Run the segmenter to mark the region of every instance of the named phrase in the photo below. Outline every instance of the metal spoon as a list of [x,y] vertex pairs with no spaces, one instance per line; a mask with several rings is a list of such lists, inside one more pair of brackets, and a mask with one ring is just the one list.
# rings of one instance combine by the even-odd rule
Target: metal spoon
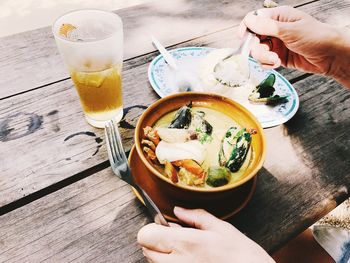
[[163,56],[164,59],[167,63],[172,69],[176,70],[178,69],[177,64],[174,58],[173,57],[165,48],[154,36],[151,36],[152,41],[155,46],[158,50]]
[[193,91],[194,89],[195,88],[199,86],[199,82],[196,75],[187,68],[180,67],[174,58],[157,39],[153,36],[151,36],[152,41],[154,45],[163,56],[164,59],[172,70],[174,75],[175,81],[175,86],[173,90],[174,94],[176,92]]

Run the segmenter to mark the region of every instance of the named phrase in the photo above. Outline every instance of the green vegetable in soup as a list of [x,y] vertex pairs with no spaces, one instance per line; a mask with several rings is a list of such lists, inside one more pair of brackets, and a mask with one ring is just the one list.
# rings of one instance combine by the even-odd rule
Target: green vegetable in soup
[[238,131],[237,127],[230,127],[226,132],[221,142],[221,145],[218,157],[220,166],[225,166],[230,156],[230,154],[232,151],[232,143]]
[[191,126],[188,128],[196,132],[198,139],[202,144],[206,142],[210,142],[212,140],[212,136],[211,136],[213,129],[212,125],[204,118],[205,116],[205,112],[201,111],[197,111],[192,114]]
[[232,172],[236,172],[240,169],[244,162],[250,147],[251,142],[252,138],[251,135],[245,128],[237,132],[232,126],[226,133],[222,141],[221,148],[219,154],[219,162],[221,166],[225,166]]
[[188,128],[191,122],[192,115],[191,114],[192,103],[189,103],[189,104],[182,107],[176,112],[175,116],[171,122],[169,126],[169,128],[186,129]]
[[213,137],[212,136],[205,133],[201,133],[201,132],[197,130],[196,132],[198,140],[199,140],[201,144],[203,144],[207,142],[211,142],[213,139]]
[[194,128],[194,130],[199,131],[206,134],[211,135],[212,133],[213,128],[211,124],[207,121],[204,119],[205,115],[205,112],[201,111],[196,111],[198,112],[193,113],[192,117],[191,126],[189,126]]
[[228,168],[225,167],[213,166],[208,169],[208,173],[207,177],[206,182],[209,186],[216,187],[222,186],[226,184],[230,181],[231,177],[231,174]]

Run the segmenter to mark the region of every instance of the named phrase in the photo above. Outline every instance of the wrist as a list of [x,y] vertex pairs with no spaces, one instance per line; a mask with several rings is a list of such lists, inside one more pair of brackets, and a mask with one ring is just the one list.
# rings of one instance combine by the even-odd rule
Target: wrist
[[329,73],[328,75],[336,80],[340,83],[349,88],[350,88],[350,34],[349,30],[343,27],[344,28],[334,28],[334,32],[335,36],[332,40],[333,49],[330,49],[334,58],[331,63]]

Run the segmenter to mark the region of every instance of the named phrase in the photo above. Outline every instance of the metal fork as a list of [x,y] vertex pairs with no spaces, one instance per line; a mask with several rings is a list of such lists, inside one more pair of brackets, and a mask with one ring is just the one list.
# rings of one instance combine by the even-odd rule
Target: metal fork
[[105,124],[105,132],[107,144],[107,149],[110,162],[113,172],[121,179],[133,187],[141,196],[151,216],[155,223],[166,226],[170,226],[166,220],[163,216],[159,209],[148,195],[133,179],[131,173],[131,169],[128,164],[128,163],[122,144],[120,135],[115,121],[111,120]]

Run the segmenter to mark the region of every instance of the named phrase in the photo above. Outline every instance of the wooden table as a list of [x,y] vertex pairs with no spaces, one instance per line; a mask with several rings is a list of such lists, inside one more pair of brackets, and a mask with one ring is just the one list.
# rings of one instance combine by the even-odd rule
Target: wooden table
[[[90,126],[85,122],[75,90],[56,48],[51,29],[49,27],[5,37],[0,40],[0,261],[19,262],[33,262],[104,261],[128,262],[145,261],[135,240],[138,230],[149,221],[145,208],[137,201],[129,186],[113,175],[108,163],[103,131]],[[267,139],[267,158],[263,168],[259,173],[256,192],[247,207],[231,220],[234,225],[271,252],[277,249],[335,207],[349,196],[350,178],[350,92],[334,81],[325,77],[307,74],[294,70],[279,69],[281,73],[293,84],[300,96],[300,107],[295,117],[284,125],[265,130]],[[123,78],[123,94],[125,106],[125,116],[120,125],[125,146],[129,150],[133,143],[133,133],[136,121],[146,107],[159,98],[149,85],[147,77],[147,68],[150,61],[158,54],[150,44],[149,34],[154,34],[169,48],[192,46],[226,47],[234,44],[234,34],[240,21],[247,12],[261,7],[262,0],[174,0],[153,2],[115,12],[123,18],[125,30],[125,58]],[[350,26],[350,2],[346,0],[280,0],[281,4],[292,5],[326,22],[342,26]]]

